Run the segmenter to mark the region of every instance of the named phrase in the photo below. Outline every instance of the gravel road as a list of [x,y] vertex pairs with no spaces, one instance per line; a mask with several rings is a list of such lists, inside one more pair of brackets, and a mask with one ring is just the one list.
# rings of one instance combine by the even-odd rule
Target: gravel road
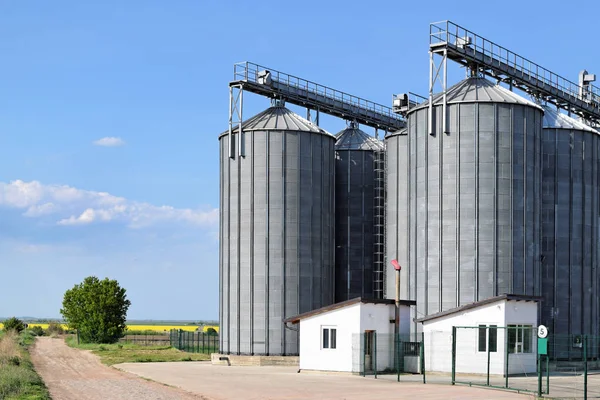
[[176,388],[169,387],[153,382],[147,381],[136,376],[101,364],[98,357],[87,351],[79,350],[68,347],[62,339],[54,339],[40,336],[31,350],[31,356],[36,370],[47,385],[54,400],[118,400],[122,399],[167,400],[175,399],[188,400],[206,399],[206,397],[197,396]]

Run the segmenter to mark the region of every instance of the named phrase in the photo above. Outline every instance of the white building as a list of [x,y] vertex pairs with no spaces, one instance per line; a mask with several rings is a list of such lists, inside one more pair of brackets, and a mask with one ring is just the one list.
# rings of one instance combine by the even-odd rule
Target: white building
[[452,372],[452,337],[453,327],[456,327],[456,362],[455,367],[457,373],[486,373],[489,353],[490,374],[495,375],[536,373],[538,309],[539,297],[519,295],[502,295],[422,318],[416,321],[422,323],[425,349],[425,370],[436,372]]
[[[377,372],[393,368],[394,360],[393,344],[394,340],[395,304],[394,300],[376,300],[356,298],[312,311],[284,320],[286,324],[299,324],[300,330],[300,370],[334,371],[359,373],[363,371],[363,362],[365,370],[372,370],[376,362]],[[408,336],[410,329],[410,306],[415,305],[414,301],[400,300],[399,334]]]

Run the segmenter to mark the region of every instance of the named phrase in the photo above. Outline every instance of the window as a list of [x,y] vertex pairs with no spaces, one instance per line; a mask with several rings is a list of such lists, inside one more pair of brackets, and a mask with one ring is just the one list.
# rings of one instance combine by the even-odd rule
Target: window
[[532,331],[532,325],[508,325],[508,352],[517,354],[522,353],[531,353]]
[[489,328],[489,351],[492,352],[497,352],[497,326],[495,325],[490,325]]
[[478,332],[478,352],[487,352],[489,347],[489,352],[497,352],[497,325],[488,325],[490,326],[483,325],[479,325]]
[[328,327],[323,327],[322,330],[322,348],[325,349],[336,349],[336,344],[337,338],[336,336],[337,330],[336,328]]
[[486,344],[486,338],[487,330],[486,325],[479,325],[479,329],[478,332],[479,336],[478,345],[478,350],[479,352],[483,352],[487,351]]

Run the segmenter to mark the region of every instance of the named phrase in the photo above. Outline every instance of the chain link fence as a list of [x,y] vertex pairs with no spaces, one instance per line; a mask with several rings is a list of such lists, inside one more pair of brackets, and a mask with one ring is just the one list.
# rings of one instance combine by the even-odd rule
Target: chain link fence
[[180,330],[171,330],[169,334],[169,340],[170,346],[182,351],[194,353],[202,353],[206,354],[217,353],[219,350],[219,336],[217,335],[200,332],[191,332]]
[[171,346],[170,338],[169,334],[146,334],[126,335],[119,339],[119,343],[128,344],[133,344],[141,346]]

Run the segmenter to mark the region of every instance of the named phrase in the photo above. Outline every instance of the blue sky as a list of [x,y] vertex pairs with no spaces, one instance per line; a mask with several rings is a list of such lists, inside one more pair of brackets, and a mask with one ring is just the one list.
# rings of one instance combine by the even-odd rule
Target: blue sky
[[[23,315],[58,318],[63,292],[89,275],[118,279],[131,298],[130,319],[210,319],[218,316],[218,134],[227,128],[228,89],[234,62],[249,60],[388,105],[392,94],[408,91],[425,94],[428,89],[428,23],[449,19],[575,81],[582,67],[597,73],[598,57],[592,50],[599,6],[592,2],[581,8],[566,8],[563,2],[518,2],[484,3],[369,1],[248,2],[244,1],[56,1],[48,2],[7,1],[0,4],[0,296],[0,316]],[[246,118],[268,106],[268,100],[249,94],[244,105]],[[321,118],[324,128],[334,133],[342,129],[345,122],[331,118]],[[451,64],[451,82],[457,82],[465,72]]]

